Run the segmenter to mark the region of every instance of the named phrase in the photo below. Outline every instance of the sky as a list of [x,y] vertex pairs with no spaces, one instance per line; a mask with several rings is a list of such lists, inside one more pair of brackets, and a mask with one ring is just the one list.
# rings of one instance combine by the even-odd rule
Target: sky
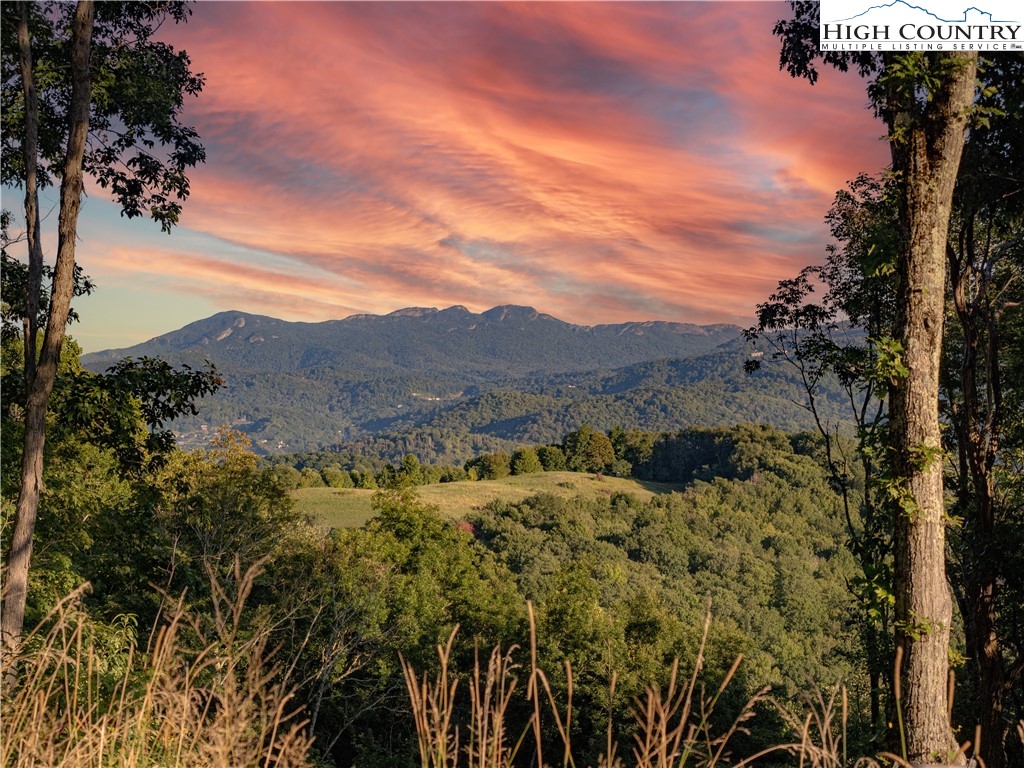
[[[789,7],[775,2],[560,3],[272,3],[203,1],[187,24],[161,31],[165,39],[186,51],[207,82],[202,94],[186,104],[185,121],[196,127],[207,149],[207,162],[191,173],[191,192],[178,227],[168,237],[152,221],[125,219],[94,185],[83,208],[77,257],[98,288],[78,305],[82,321],[70,331],[86,351],[130,345],[220,311],[235,309],[292,320],[319,321],[414,306],[444,308],[458,303],[478,312],[500,304],[523,304],[580,325],[648,320],[746,324],[777,282],[822,259],[828,235],[823,220],[835,192],[861,171],[879,172],[889,154],[858,77],[827,70],[814,87],[778,70],[779,46],[770,29]],[[51,189],[42,211],[58,199]]]

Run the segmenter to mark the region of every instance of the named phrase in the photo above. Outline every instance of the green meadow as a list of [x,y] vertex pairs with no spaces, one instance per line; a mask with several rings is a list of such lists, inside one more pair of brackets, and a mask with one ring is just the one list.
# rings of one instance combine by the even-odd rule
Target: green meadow
[[[423,502],[439,507],[442,512],[454,519],[465,517],[496,499],[515,503],[538,493],[550,493],[563,498],[583,497],[590,500],[625,492],[645,501],[654,496],[680,490],[682,485],[570,472],[541,472],[508,477],[498,480],[466,481],[419,486],[416,490]],[[321,488],[294,489],[290,494],[298,511],[314,518],[329,528],[351,528],[363,526],[373,515],[372,498],[377,491],[365,489]]]

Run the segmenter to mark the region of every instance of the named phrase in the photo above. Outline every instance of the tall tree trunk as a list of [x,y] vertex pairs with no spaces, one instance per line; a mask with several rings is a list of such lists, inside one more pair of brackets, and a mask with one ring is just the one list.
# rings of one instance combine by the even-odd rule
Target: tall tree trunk
[[28,272],[25,290],[24,345],[24,371],[27,390],[35,376],[37,346],[37,327],[43,267],[43,255],[39,230],[40,224],[38,202],[38,153],[39,109],[34,77],[29,22],[30,3],[24,2],[19,5],[18,45],[25,106],[25,132],[23,146],[23,159],[25,166],[25,197],[24,204],[28,257]]
[[[93,4],[91,0],[81,0],[77,6],[72,29],[72,92],[69,113],[69,131],[61,186],[58,237],[58,248],[44,339],[38,362],[28,383],[21,483],[10,549],[0,628],[5,649],[17,646],[23,628],[29,568],[41,488],[45,437],[46,415],[57,372],[74,286],[76,232],[83,185],[83,160],[89,124],[91,96],[90,54],[93,19]],[[34,354],[34,348],[25,355]]]
[[[935,54],[928,62],[936,84],[922,104],[918,84],[902,83],[889,102],[894,167],[903,185],[900,214],[901,236],[897,330],[907,374],[899,377],[892,391],[892,444],[900,501],[895,523],[896,642],[904,660],[901,672],[907,757],[917,763],[950,761],[958,750],[947,716],[947,684],[949,639],[952,619],[952,602],[945,570],[945,515],[938,405],[940,359],[944,312],[946,246],[953,191],[963,149],[968,117],[974,96],[977,54]],[[887,69],[896,58],[890,53]]]

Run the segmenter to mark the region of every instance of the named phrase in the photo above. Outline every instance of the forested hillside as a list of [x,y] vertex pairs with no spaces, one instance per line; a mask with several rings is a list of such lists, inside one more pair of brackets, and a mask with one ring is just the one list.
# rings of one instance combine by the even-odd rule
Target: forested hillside
[[[702,679],[716,687],[738,654],[745,658],[713,718],[714,728],[725,728],[749,697],[770,683],[784,706],[811,680],[827,686],[842,678],[852,691],[851,738],[867,737],[863,674],[847,582],[859,573],[843,544],[846,532],[838,498],[819,462],[820,444],[765,427],[747,426],[666,436],[666,460],[657,473],[684,486],[684,492],[643,499],[611,491],[584,499],[539,495],[517,503],[494,502],[455,522],[424,504],[400,481],[374,499],[375,515],[364,529],[325,531],[295,514],[273,468],[262,469],[236,437],[226,436],[203,453],[172,452],[140,473],[125,475],[113,451],[89,445],[87,432],[57,432],[45,503],[48,513],[41,526],[28,621],[40,621],[70,588],[87,581],[95,587],[80,597],[80,610],[98,628],[129,615],[143,646],[168,595],[187,594],[186,606],[201,616],[199,642],[218,642],[218,653],[246,653],[249,635],[266,637],[304,706],[320,756],[335,765],[412,766],[416,749],[398,655],[425,672],[437,669],[436,644],[459,624],[451,659],[461,670],[472,669],[474,647],[528,645],[527,600],[536,606],[538,656],[559,701],[567,694],[564,662],[571,662],[576,710],[573,745],[580,764],[592,764],[603,747],[610,704],[616,739],[625,745],[631,738],[630,702],[652,680],[664,684],[677,656],[687,674],[697,651],[708,599],[714,615]],[[770,706],[764,705],[734,747],[745,752],[777,742],[785,730]],[[102,631],[92,642],[115,663],[129,639]],[[248,594],[246,606],[220,631],[209,621],[239,594]],[[546,749],[558,753],[558,732],[549,721],[542,730]],[[530,712],[512,708],[508,725],[525,728]],[[254,562],[259,564],[250,587],[238,581]],[[611,671],[618,675],[615,700],[607,701]],[[468,700],[458,698],[455,717],[468,717]],[[156,577],[161,591],[139,586]],[[116,665],[103,670],[109,680],[120,674]],[[267,615],[289,617],[268,626]]]
[[[757,413],[760,420],[788,430],[813,427],[797,378],[786,367],[769,367],[753,376],[745,374],[742,364],[760,351],[737,338],[740,330],[733,326],[700,326],[655,322],[589,327],[572,325],[524,307],[499,307],[477,315],[456,306],[445,310],[406,309],[384,316],[361,316],[319,324],[294,323],[238,313],[222,313],[136,347],[83,356],[85,366],[98,371],[126,354],[155,356],[196,366],[213,361],[226,386],[205,400],[199,415],[179,418],[173,425],[183,445],[203,445],[220,425],[228,424],[248,435],[259,452],[271,453],[326,449],[396,461],[409,452],[430,463],[460,463],[481,452],[527,443],[552,443],[585,422],[606,430],[621,424],[659,431],[689,424],[730,425]],[[831,414],[830,396],[824,395],[822,407]]]
[[[354,436],[329,449],[343,455],[397,461],[409,453],[431,463],[459,463],[482,452],[514,449],[517,445],[556,443],[569,432],[588,424],[602,431],[624,426],[651,431],[672,431],[688,425],[725,426],[747,420],[755,413],[760,422],[795,431],[814,428],[813,416],[802,403],[802,389],[792,369],[772,364],[753,374],[744,372],[744,364],[757,349],[740,341],[726,343],[715,352],[685,360],[659,360],[615,370],[533,378],[425,413],[405,415],[370,423],[367,436]],[[835,418],[841,413],[841,391],[825,384],[818,403],[822,413]]]
[[739,335],[739,327],[728,325],[700,326],[680,323],[648,322],[590,326],[573,325],[523,306],[498,306],[477,315],[458,305],[440,311],[434,308],[404,308],[386,315],[361,315],[319,323],[298,323],[238,312],[223,312],[131,348],[88,354],[82,362],[91,368],[115,362],[124,356],[155,356],[195,364],[208,358],[219,365],[253,371],[280,372],[329,367],[377,373],[399,371],[427,372],[440,370],[480,377],[521,376],[535,370],[570,371],[620,366],[663,357],[684,357],[703,352]]

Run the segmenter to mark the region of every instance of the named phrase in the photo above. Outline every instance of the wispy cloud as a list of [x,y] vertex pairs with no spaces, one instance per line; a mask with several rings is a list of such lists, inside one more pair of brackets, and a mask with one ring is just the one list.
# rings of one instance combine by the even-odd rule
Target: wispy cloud
[[[207,88],[188,112],[208,146],[208,163],[196,171],[182,226],[197,237],[141,244],[142,250],[174,250],[173,257],[137,259],[97,241],[89,247],[111,269],[144,270],[172,290],[202,292],[219,306],[243,308],[298,319],[326,319],[357,311],[389,311],[401,306],[465,304],[477,310],[501,303],[522,303],[585,324],[657,317],[696,322],[744,321],[776,282],[822,256],[825,231],[821,221],[835,190],[859,171],[880,169],[887,156],[857,77],[826,77],[813,88],[778,71],[778,45],[770,30],[787,6],[764,3],[203,3],[189,24],[170,33],[207,78]],[[203,239],[232,245],[230,257],[203,253]],[[277,267],[244,255],[249,249],[277,257]]]

